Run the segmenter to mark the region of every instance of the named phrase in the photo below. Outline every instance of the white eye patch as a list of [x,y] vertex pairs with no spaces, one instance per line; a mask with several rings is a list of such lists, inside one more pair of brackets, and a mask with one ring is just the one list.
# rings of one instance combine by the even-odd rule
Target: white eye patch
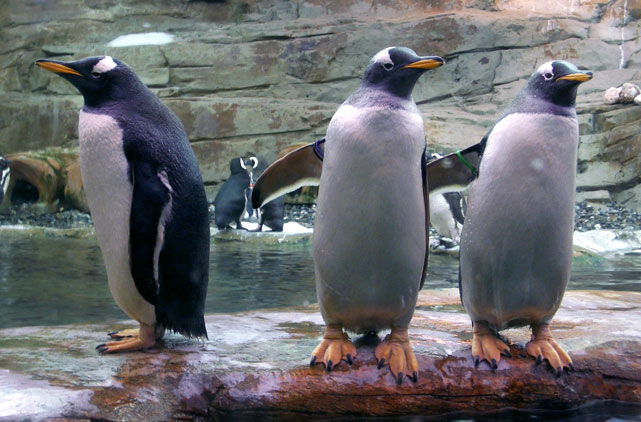
[[383,65],[387,63],[392,64],[393,67],[393,62],[389,54],[389,50],[395,47],[389,47],[383,50],[382,50],[373,57],[372,61],[383,64]]
[[553,61],[550,61],[543,64],[538,68],[537,72],[543,76],[545,80],[549,80],[553,78],[554,77],[553,66]]
[[106,56],[93,66],[92,72],[100,73],[104,73],[109,71],[117,67],[117,65],[114,61],[111,56]]

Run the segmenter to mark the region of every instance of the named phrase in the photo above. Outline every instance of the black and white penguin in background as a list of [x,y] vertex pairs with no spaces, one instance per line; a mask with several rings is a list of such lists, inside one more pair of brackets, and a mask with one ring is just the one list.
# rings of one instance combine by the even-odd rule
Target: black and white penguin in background
[[84,96],[84,104],[79,116],[79,153],[82,178],[99,245],[105,262],[110,290],[116,302],[127,315],[140,323],[139,329],[110,333],[112,338],[121,339],[97,346],[101,354],[145,349],[154,345],[167,329],[192,337],[207,337],[204,316],[204,307],[209,275],[209,228],[207,200],[199,167],[182,124],[177,116],[146,87],[128,65],[108,55],[69,62],[38,60],[36,64],[68,80]]
[[[462,193],[458,192],[445,192],[441,194],[430,195],[430,223],[439,235],[450,239],[458,245],[460,242],[460,236],[464,221],[464,217],[466,206],[466,202]],[[428,162],[441,158],[441,154],[433,153],[428,158]]]
[[0,206],[2,203],[5,195],[6,195],[10,180],[10,166],[9,168],[10,161],[4,157],[0,155],[0,187],[1,185],[0,194]]
[[244,229],[241,223],[247,206],[247,200],[251,181],[250,172],[253,162],[239,157],[233,158],[230,162],[230,177],[223,184],[217,194],[214,201],[214,212],[215,224],[219,230],[227,229],[231,228],[231,224],[235,223],[237,229]]
[[[262,231],[263,226],[268,226],[273,232],[282,232],[284,224],[284,196],[279,196],[260,207],[257,211],[257,216],[259,223],[256,231]],[[269,166],[270,163],[262,156],[253,156],[249,159],[253,162],[252,178],[253,182],[257,180]],[[251,208],[251,204],[249,204],[247,209]]]

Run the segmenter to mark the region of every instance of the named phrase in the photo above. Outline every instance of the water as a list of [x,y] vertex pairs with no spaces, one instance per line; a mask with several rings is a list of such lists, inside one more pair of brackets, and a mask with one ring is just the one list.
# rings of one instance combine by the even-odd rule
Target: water
[[[0,245],[0,328],[41,325],[60,325],[78,323],[98,323],[121,320],[127,318],[111,298],[100,251],[93,239],[78,239],[11,236],[4,238]],[[228,313],[255,309],[305,305],[316,302],[311,245],[259,245],[236,242],[213,242],[210,258],[210,283],[206,307],[206,313]],[[597,257],[583,257],[575,260],[569,289],[604,289],[641,291],[641,256],[626,256],[608,259]],[[458,287],[458,259],[449,256],[430,255],[429,272],[424,288]]]

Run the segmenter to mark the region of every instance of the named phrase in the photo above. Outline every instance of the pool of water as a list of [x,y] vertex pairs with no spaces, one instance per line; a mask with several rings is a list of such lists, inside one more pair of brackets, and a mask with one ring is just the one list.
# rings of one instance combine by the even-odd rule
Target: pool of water
[[[109,292],[100,251],[94,239],[80,239],[10,236],[0,241],[0,328],[40,325],[55,325],[115,321],[127,318],[114,302]],[[304,305],[316,302],[311,245],[260,245],[238,242],[213,242],[210,258],[210,282],[206,306],[206,313],[226,313],[263,308]],[[575,259],[569,289],[605,289],[641,291],[641,256],[624,256],[615,258],[585,257]],[[450,256],[431,255],[429,265],[429,274],[424,288],[457,287],[458,259]]]

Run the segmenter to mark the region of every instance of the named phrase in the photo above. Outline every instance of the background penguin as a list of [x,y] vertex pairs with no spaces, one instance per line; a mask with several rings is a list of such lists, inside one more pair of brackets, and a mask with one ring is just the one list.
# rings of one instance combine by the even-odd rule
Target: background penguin
[[592,78],[591,72],[579,71],[573,64],[563,61],[552,61],[542,64],[486,136],[486,145],[479,169],[479,177],[470,187],[466,219],[461,238],[460,259],[460,291],[463,304],[473,323],[473,341],[472,352],[475,363],[486,359],[495,369],[501,354],[510,356],[509,348],[498,336],[497,332],[505,328],[531,325],[533,338],[526,346],[527,352],[540,362],[546,359],[559,376],[565,368],[572,369],[572,362],[568,354],[552,339],[548,325],[561,303],[570,274],[572,248],[576,161],[579,134],[575,106],[578,84]]
[[75,86],[85,98],[79,119],[80,163],[83,182],[97,237],[105,262],[110,290],[115,300],[127,315],[140,323],[140,329],[110,334],[116,338],[128,338],[98,346],[101,353],[137,350],[151,347],[167,328],[188,336],[207,337],[203,313],[209,274],[209,229],[207,200],[198,164],[179,118],[147,88],[127,65],[109,56],[88,58],[68,63],[50,60],[37,60],[38,65],[63,77]]
[[376,347],[375,354],[380,367],[388,363],[397,382],[401,383],[406,373],[415,382],[418,378],[418,364],[409,342],[408,328],[425,274],[429,217],[425,167],[426,161],[424,123],[411,94],[419,77],[427,70],[441,66],[444,61],[439,57],[419,57],[410,49],[390,46],[375,55],[366,68],[361,85],[339,108],[332,118],[327,131],[314,230],[313,249],[317,293],[322,316],[326,324],[323,340],[312,353],[311,364],[323,361],[328,371],[345,359],[350,364],[357,351],[343,329],[359,333],[391,329],[391,333]]
[[215,210],[214,211],[215,223],[219,230],[231,228],[230,224],[234,221],[237,229],[243,229],[241,222],[246,208],[248,191],[251,181],[250,174],[247,169],[248,161],[247,162],[241,158],[235,158],[230,161],[230,176],[223,184],[217,194],[214,201]]
[[1,185],[0,194],[0,204],[2,204],[5,195],[6,195],[10,180],[10,166],[9,168],[10,161],[4,157],[0,156],[0,187]]
[[[456,244],[460,243],[460,235],[464,221],[464,215],[466,207],[466,202],[464,196],[459,192],[445,192],[441,194],[434,194],[430,192],[430,223],[439,235],[452,239]],[[429,157],[429,161],[443,157],[441,155],[434,153]]]
[[[282,195],[275,198],[257,209],[257,215],[259,222],[259,224],[256,231],[262,231],[263,224],[267,226],[274,232],[282,232],[284,223],[284,198]],[[268,167],[269,164],[263,156],[254,156],[250,158],[254,163],[252,174],[253,181],[254,180],[258,179]]]

